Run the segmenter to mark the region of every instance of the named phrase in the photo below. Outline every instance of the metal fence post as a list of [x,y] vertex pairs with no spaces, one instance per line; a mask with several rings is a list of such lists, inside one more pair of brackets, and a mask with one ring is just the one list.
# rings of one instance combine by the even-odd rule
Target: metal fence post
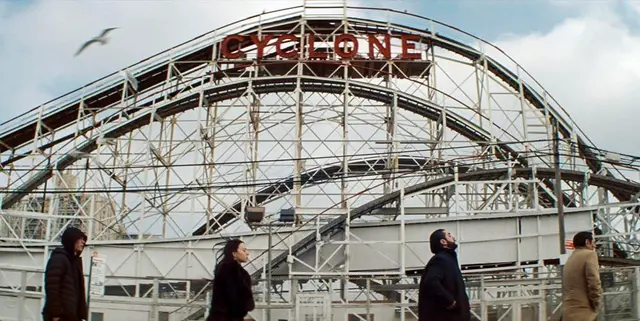
[[27,271],[21,271],[20,286],[20,293],[18,299],[18,321],[20,321],[24,320],[24,310],[26,302],[26,298],[27,278]]
[[633,272],[633,287],[631,291],[631,298],[632,312],[635,320],[640,320],[640,267],[635,266]]
[[154,321],[158,320],[159,313],[158,304],[159,304],[158,299],[159,301],[159,282],[158,278],[153,278],[152,298],[151,315],[149,319],[149,320]]

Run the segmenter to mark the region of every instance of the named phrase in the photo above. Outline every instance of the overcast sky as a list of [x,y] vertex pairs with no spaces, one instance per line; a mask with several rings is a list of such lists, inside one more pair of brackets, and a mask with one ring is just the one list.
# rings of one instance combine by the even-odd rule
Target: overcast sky
[[[459,1],[418,0],[414,1],[375,1],[374,5],[408,10],[458,27],[497,44],[528,70],[565,108],[594,142],[602,148],[640,155],[636,142],[640,136],[636,129],[640,113],[636,105],[640,98],[640,7],[640,1],[586,1],[528,0],[508,1],[473,0]],[[222,25],[262,11],[301,4],[303,0],[257,1],[187,0],[171,1],[149,0],[85,0],[81,1],[59,0],[0,0],[0,106],[4,120],[142,59]],[[79,45],[106,27],[119,26],[109,46],[92,48],[78,58],[72,57]]]

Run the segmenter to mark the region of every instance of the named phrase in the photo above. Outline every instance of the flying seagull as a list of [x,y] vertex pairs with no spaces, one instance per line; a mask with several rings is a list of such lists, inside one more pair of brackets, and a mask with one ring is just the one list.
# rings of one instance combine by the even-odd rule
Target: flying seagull
[[99,43],[102,45],[104,45],[108,43],[109,39],[107,36],[108,33],[113,30],[117,29],[119,28],[108,28],[103,30],[99,36],[95,37],[88,41],[84,43],[76,53],[74,56],[78,56],[81,52],[94,43]]

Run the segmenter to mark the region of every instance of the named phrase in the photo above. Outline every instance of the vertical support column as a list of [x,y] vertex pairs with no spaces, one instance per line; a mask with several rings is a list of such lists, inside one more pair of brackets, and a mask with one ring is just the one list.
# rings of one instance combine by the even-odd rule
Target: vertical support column
[[538,184],[539,184],[536,179],[537,175],[537,168],[534,164],[534,166],[532,166],[531,178],[534,182],[535,181],[532,185],[533,198],[532,203],[532,209],[537,210],[540,208],[539,196],[538,189]]
[[20,284],[20,292],[18,300],[18,319],[16,319],[20,321],[24,320],[24,316],[26,299],[27,275],[27,271],[21,271]]
[[[266,263],[267,267],[266,284],[267,282],[266,289],[267,287],[265,294],[267,306],[269,306],[270,306],[271,302],[272,268],[272,221],[269,221],[268,226],[268,237],[267,261]],[[266,313],[266,321],[271,321],[271,311],[270,307],[268,307]]]
[[[555,177],[555,184],[556,206],[558,213],[559,242],[560,250],[560,254],[562,255],[566,254],[565,239],[565,231],[564,210],[563,197],[562,186],[562,182],[560,168],[560,158],[559,141],[558,122],[555,118],[553,122],[554,128],[554,155]],[[560,266],[560,273],[562,278],[562,266]]]
[[[205,296],[205,302],[209,303],[210,301],[211,303],[211,298],[212,292],[210,291],[206,291]],[[209,315],[210,311],[210,304],[206,304],[204,314],[206,318]]]
[[448,138],[447,131],[448,133],[447,126],[448,110],[446,104],[443,103],[442,108],[441,120],[441,124],[439,124],[440,128],[439,139],[436,144],[437,152],[437,156],[438,154],[437,160],[444,161],[446,157],[444,153],[446,148],[444,145],[446,144]]
[[580,205],[583,206],[588,206],[590,199],[589,187],[590,172],[586,171],[584,174],[584,176],[581,188],[579,192],[580,198]]
[[402,289],[400,292],[401,298],[400,321],[406,321],[406,306],[407,302],[406,297],[406,290]]
[[371,279],[367,277],[366,282],[366,321],[371,321],[370,317],[371,311]]
[[[259,135],[261,119],[261,115],[260,111],[261,107],[261,101],[260,97],[256,94],[254,94],[253,114],[252,118],[253,132],[253,136],[251,137],[252,149],[252,175],[254,182],[257,178],[258,163],[259,157],[258,153],[259,141]],[[255,206],[259,206],[256,202],[256,187],[254,184],[250,184],[252,187],[252,204]],[[258,69],[257,65],[255,68]]]
[[152,302],[150,312],[149,321],[157,321],[158,319],[159,311],[158,306],[159,308],[159,280],[156,278],[153,279],[152,298]]
[[[250,113],[249,118],[251,123],[249,140],[251,162],[250,160],[251,169],[250,167],[252,179],[248,185],[251,198],[250,201],[253,206],[258,206],[256,199],[256,188],[255,183],[257,178],[258,158],[258,142],[261,118],[260,110],[261,104],[260,97],[256,94],[251,86],[250,88],[252,101],[250,105]],[[259,77],[260,68],[256,60],[254,62],[250,75],[252,79]],[[260,15],[258,29],[258,39],[262,39],[263,34],[262,25],[262,15]],[[269,272],[271,270],[271,264],[270,266]],[[271,238],[271,233],[268,237]],[[269,264],[272,262],[269,259]],[[269,318],[270,316],[270,310],[269,311]]]
[[[252,191],[251,182],[254,182],[255,177],[253,176],[252,137],[253,120],[252,117],[253,91],[251,78],[253,71],[249,71],[249,79],[247,91],[240,100],[251,100],[251,102],[247,103],[246,109],[245,126],[244,124],[245,131],[244,144],[243,148],[244,156],[244,179],[247,184],[244,188],[244,198],[241,203],[245,204],[245,208],[255,206],[252,201]],[[243,210],[240,214],[244,216],[246,212]]]
[[[387,194],[391,193],[397,187],[397,183],[396,179],[399,165],[398,162],[398,143],[396,138],[397,130],[397,92],[394,91],[394,93],[391,105],[388,105],[386,109],[386,117],[385,121],[387,125],[387,135],[386,140],[387,147],[386,168],[391,173],[383,175],[383,179],[385,179],[384,186],[384,193]],[[387,88],[391,88],[391,84],[392,80],[391,76],[393,69],[393,65],[389,63],[389,75],[386,76],[387,80]]]
[[400,276],[404,277],[406,273],[406,242],[405,207],[404,199],[405,197],[405,187],[404,182],[401,182],[400,191],[399,201],[400,217],[400,246],[399,250],[400,256]]
[[[152,105],[147,133],[147,139],[149,139],[146,143],[146,150],[145,154],[146,160],[146,164],[151,164],[153,158],[152,151],[153,145],[151,140],[153,139],[153,127],[156,116],[157,106],[154,102]],[[142,211],[140,219],[137,226],[138,234],[136,239],[141,240],[144,238],[145,230],[144,226],[146,215],[150,210],[148,202],[142,201]],[[164,96],[164,101],[169,99],[167,90],[170,86],[170,82],[173,72],[173,64],[171,61],[167,67],[167,73],[164,86],[165,95]],[[146,186],[153,185],[149,183],[149,174],[150,170],[145,170],[143,174],[143,181]],[[148,191],[144,191],[140,194],[144,200],[147,198]],[[137,280],[135,284],[139,284]],[[140,276],[137,273],[136,276]]]
[[134,297],[139,298],[140,296],[140,280],[139,282],[141,275],[141,261],[142,257],[141,253],[143,249],[141,244],[134,244],[135,257],[136,261],[135,268],[135,292]]
[[[404,181],[401,181],[399,200],[400,216],[400,277],[402,278],[406,277],[406,245],[405,204],[404,200],[405,196],[405,186]],[[400,314],[400,321],[406,321],[406,292],[404,289],[400,291],[401,298],[400,303],[401,303]]]
[[21,245],[24,246],[24,240],[30,238],[30,237],[26,235],[26,231],[27,219],[26,217],[21,217],[20,219],[19,217],[20,223],[20,232],[19,237],[21,240]]
[[[9,237],[10,233],[11,226],[9,224],[5,223],[5,219],[0,218],[0,237]],[[2,200],[4,196],[0,194],[0,210],[2,207]],[[7,188],[10,189],[12,185],[8,184],[7,183]],[[14,218],[9,218],[11,219],[7,220],[8,222],[12,222]],[[49,221],[47,218],[47,222]]]
[[[204,184],[211,187],[211,184],[208,179],[208,171],[210,167],[207,163],[207,144],[210,139],[209,134],[208,126],[203,126],[203,121],[202,117],[203,109],[206,108],[206,116],[208,115],[209,105],[204,95],[203,85],[205,75],[201,79],[200,87],[198,91],[198,104],[196,116],[196,120],[201,139],[199,140],[198,145],[193,147],[202,150],[202,153],[194,153],[194,158],[193,163],[198,164],[198,158],[202,155],[202,163],[203,169],[202,173]],[[210,207],[211,201],[207,194],[207,205],[204,210],[205,220],[205,233],[206,235],[210,227],[211,213]],[[193,174],[195,179],[198,179],[196,166],[195,165]],[[192,210],[195,206],[195,198],[193,198],[191,202]]]
[[570,159],[571,169],[573,170],[577,170],[579,165],[578,165],[577,161],[581,158],[579,149],[578,148],[578,139],[576,131],[576,125],[570,120],[571,122],[570,135],[569,139],[570,143],[569,145],[570,155],[569,154]]
[[[427,89],[428,101],[438,105],[437,95],[438,91],[434,89],[437,88],[437,64],[434,46],[430,46],[426,57],[430,59],[429,72],[428,87]],[[431,153],[433,156],[434,149],[439,146],[439,141],[441,138],[437,133],[437,124],[433,121],[428,122],[429,133],[432,138],[434,137],[438,138],[438,142],[431,144]],[[426,193],[424,196],[424,203],[426,207],[435,206],[440,206],[442,205],[437,203],[437,196],[433,193]],[[431,20],[429,20],[429,30],[432,38],[436,36],[435,27],[436,29],[436,24]],[[424,178],[424,182],[427,182],[430,178],[429,174],[425,172]],[[432,215],[426,214],[424,218],[428,220]]]
[[[47,228],[45,232],[45,239],[49,242],[53,242],[55,237],[61,232],[59,229],[58,219],[56,213],[59,207],[60,199],[60,193],[54,193],[51,197],[49,205],[47,212]],[[61,187],[55,182],[60,180],[54,180],[54,184],[55,188]],[[49,254],[47,252],[45,255]]]
[[300,315],[298,313],[299,308],[297,303],[298,285],[298,280],[293,278],[291,278],[290,292],[291,294],[290,301],[294,306],[294,307],[293,311],[289,309],[289,320],[295,320],[294,316]]
[[[94,232],[95,222],[95,202],[96,194],[90,194],[89,216],[88,229],[87,234],[89,243],[90,242],[95,239],[93,238],[96,236]],[[105,237],[109,237],[109,235],[105,235]]]
[[[152,159],[153,164],[160,164],[164,166],[161,168],[154,168],[155,178],[151,183],[145,180],[145,184],[149,184],[147,186],[159,184],[160,177],[162,176],[162,172],[166,170],[167,186],[170,173],[170,170],[166,166],[166,161],[163,156],[163,149],[165,145],[168,129],[169,131],[169,122],[166,121],[166,117],[159,120],[159,125],[158,123],[159,131],[155,146],[152,142],[155,140],[153,136],[149,136],[150,141],[149,146],[152,147],[153,161]],[[161,235],[164,239],[166,236],[166,232],[167,214],[164,209],[166,208],[166,202],[162,201],[156,209],[162,216],[161,225]],[[176,69],[176,75],[180,76],[178,71]],[[170,147],[166,149],[170,151]],[[147,197],[145,193],[145,201]]]
[[506,180],[507,188],[507,210],[509,211],[518,212],[519,208],[517,201],[517,197],[518,193],[514,193],[514,186],[513,173],[512,169],[513,165],[510,160],[507,160],[507,176]]
[[[483,121],[484,121],[482,108],[483,106],[482,102],[483,92],[483,84],[482,86],[483,81],[481,75],[479,75],[479,68],[477,60],[474,64],[474,71],[476,90],[477,100],[476,104],[477,104],[476,108],[477,118],[478,125],[483,129]],[[480,41],[479,45],[482,46],[482,44]]]
[[[348,60],[343,65],[343,78],[345,82],[345,88],[342,95],[343,103],[343,114],[342,125],[343,129],[342,136],[342,170],[343,174],[341,180],[341,190],[342,208],[346,210],[345,233],[344,247],[345,263],[344,268],[348,282],[348,274],[350,270],[350,228],[351,222],[349,194],[349,186],[348,182],[349,174],[349,152],[348,148],[349,134],[349,126],[350,108],[349,104],[350,92],[349,72],[350,64]],[[343,32],[348,34],[348,22],[345,15],[343,18]]]
[[[615,215],[611,215],[611,208],[608,206],[599,206],[597,212],[598,210],[598,215],[604,222],[600,225],[603,235],[607,235],[612,232],[610,226],[611,222]],[[605,252],[601,254],[611,257],[613,256],[613,242],[609,241],[612,239],[607,239],[601,240],[599,251]],[[600,186],[597,190],[598,205],[604,205],[609,204],[609,199],[608,191]]]
[[[460,212],[460,208],[459,207],[461,202],[459,202],[459,198],[460,198],[458,189],[459,183],[460,185],[459,178],[459,170],[456,162],[453,162],[452,167],[453,165],[454,177],[454,184],[451,186],[454,188],[454,192],[452,196],[454,200],[454,205],[453,212],[454,216],[458,216]],[[460,235],[457,236],[460,237]]]
[[[267,303],[267,293],[269,290],[267,283],[268,282],[261,282],[262,296],[261,301],[266,307]],[[268,259],[269,258],[266,258],[262,257],[262,269],[261,278],[265,281],[267,277]],[[266,309],[261,309],[261,318],[262,320],[266,319]]]
[[633,285],[631,297],[632,314],[635,320],[640,320],[640,267],[635,266],[633,272],[633,280],[632,285]]
[[[194,259],[193,242],[195,242],[191,240],[187,242],[187,243],[185,251],[185,258],[186,262],[185,267],[185,274],[187,279],[190,279],[192,277],[191,274],[192,269],[191,269]],[[186,294],[186,299],[188,303],[191,297],[191,293],[190,289],[192,284],[191,282],[193,281],[187,281],[186,286],[187,287]],[[209,302],[211,301],[207,301],[205,302]]]
[[514,301],[512,301],[511,305],[512,309],[511,318],[512,321],[521,321],[522,319],[522,310],[520,298],[522,292],[521,291],[521,285],[518,285],[517,288],[518,289],[517,294]]
[[[245,155],[246,164],[245,173],[246,182],[253,182],[257,179],[256,175],[258,164],[258,157],[257,153],[258,145],[258,135],[260,123],[260,99],[253,89],[252,80],[259,76],[259,67],[255,61],[249,70],[249,80],[246,98],[251,101],[247,103],[246,132]],[[256,188],[254,184],[249,184],[245,187],[246,195],[246,202],[251,206],[257,206],[255,192]],[[260,23],[258,27],[258,38],[262,39],[262,27]],[[260,15],[260,20],[263,18]]]
[[[58,208],[59,197],[60,193],[55,193],[50,201],[48,209],[46,226],[44,239],[47,241],[44,246],[42,267],[43,271],[45,270],[48,262],[49,256],[50,251],[49,244],[54,242],[53,236],[57,235],[57,233],[53,233],[53,223],[55,220],[55,216],[54,209]],[[44,295],[40,300],[42,307],[46,301]],[[41,277],[43,283],[44,285],[44,272]]]
[[[120,204],[122,204],[119,208],[120,209],[115,213],[116,217],[114,223],[109,223],[109,228],[113,227],[117,225],[118,232],[120,236],[124,236],[127,234],[124,222],[124,218],[131,213],[124,204],[127,204],[127,194],[126,184],[118,185],[123,188],[123,192],[120,199]],[[130,170],[130,166],[127,164],[132,164],[132,157],[131,153],[133,141],[133,131],[128,134],[126,145],[126,152],[125,151],[126,159],[122,162],[128,165],[122,166],[124,167],[124,171],[120,177],[128,177]],[[120,150],[120,141],[116,140],[114,149]],[[111,188],[115,182],[114,180],[109,180],[108,184],[108,188]],[[116,156],[113,159],[113,165],[118,167]],[[92,120],[95,125],[96,122],[95,115]],[[116,203],[115,196],[113,200],[115,204]],[[122,145],[125,145],[123,142]]]
[[[488,62],[486,56],[483,51],[481,59],[483,63],[483,75],[484,91],[486,96],[487,102],[486,107],[488,120],[487,121],[489,129],[486,128],[490,135],[491,146],[489,155],[496,155],[495,146],[496,140],[495,129],[493,125],[491,94],[490,89],[489,82],[490,84]],[[494,156],[490,156],[490,160]]]
[[[429,85],[427,89],[428,93],[428,100],[438,105],[437,96],[438,91],[434,89],[437,88],[437,66],[436,57],[435,53],[434,46],[430,46],[427,58],[430,58],[431,63],[429,67],[430,68],[429,75]],[[432,38],[436,38],[436,24],[433,20],[429,19],[429,30]],[[389,27],[388,30],[392,30]]]
[[391,118],[391,138],[392,142],[391,157],[392,164],[391,168],[392,172],[391,177],[392,190],[398,187],[396,177],[397,179],[399,168],[399,160],[398,162],[399,154],[399,143],[397,139],[398,125],[397,126],[398,114],[398,96],[396,91],[394,91]]
[[[544,90],[542,94],[543,95],[544,111],[545,127],[547,134],[547,138],[548,140],[552,140],[555,131],[553,127],[554,127],[554,125],[549,110],[550,109],[547,98],[547,94]],[[553,160],[554,156],[553,153],[549,153],[549,163],[553,163],[554,159]],[[545,156],[540,156],[541,158]]]
[[[385,168],[392,173],[381,175],[384,181],[383,190],[384,194],[392,193],[394,186],[395,173],[397,172],[397,166],[394,166],[394,156],[398,153],[395,145],[395,135],[397,131],[394,124],[396,123],[397,115],[394,106],[397,106],[397,95],[395,91],[397,86],[394,91],[394,95],[392,103],[386,106],[385,114],[387,154]],[[393,79],[395,65],[391,61],[387,61],[386,71],[386,75],[383,76],[383,81],[387,89],[392,89],[394,82],[394,77]],[[387,11],[387,35],[391,35],[392,26],[389,15]]]
[[[520,103],[520,116],[522,119],[524,148],[525,148],[524,156],[530,163],[535,162],[535,158],[528,158],[531,150],[531,145],[528,128],[529,128],[529,121],[528,117],[527,117],[531,110],[527,105],[525,101],[524,94],[523,82],[520,76],[521,69],[518,64],[516,67],[516,75],[518,82],[518,96]],[[534,113],[538,111],[533,110]]]
[[[304,67],[303,62],[299,61],[297,65],[297,73],[296,88],[294,92],[296,96],[296,141],[295,146],[296,150],[295,157],[296,157],[294,173],[294,195],[295,199],[294,204],[296,211],[302,206],[301,191],[301,182],[300,182],[303,164],[302,155],[302,136],[303,114],[303,96],[301,88],[301,78],[304,73]],[[299,55],[302,59],[304,57],[305,39],[305,30],[306,22],[303,17],[300,26],[300,33],[299,37],[300,41],[300,48]],[[294,225],[298,226],[301,222],[300,215],[296,215]]]
[[[431,58],[431,63],[429,77],[429,101],[430,101],[437,105],[442,105],[444,95],[440,94],[441,98],[439,101],[438,96],[438,91],[433,88],[437,88],[438,61],[437,61],[433,46],[430,47]],[[432,145],[432,158],[435,151],[439,161],[442,157],[442,143],[445,139],[446,123],[443,122],[444,127],[441,127],[442,132],[440,134],[438,127],[441,126],[437,121],[429,122],[430,135],[437,138],[437,142]],[[437,36],[436,25],[437,24],[430,20],[429,23],[429,28],[432,39]],[[430,201],[426,200],[426,206],[437,206],[435,196],[431,196]],[[446,109],[444,109],[441,117],[446,119]],[[425,182],[430,178],[425,175]],[[427,199],[429,196],[425,195]],[[430,218],[428,216],[424,218]]]
[[[42,117],[44,110],[44,105],[41,105],[39,109],[37,119],[35,132],[34,134],[33,147],[31,151],[30,156],[32,156],[31,161],[31,168],[35,168],[35,158],[34,156],[38,154],[38,150],[39,137],[42,125]],[[29,176],[30,179],[35,175],[36,171],[30,171]]]
[[539,294],[540,298],[539,305],[538,321],[543,321],[547,320],[548,306],[547,300],[548,292],[549,282],[547,277],[543,278],[540,276],[540,272],[538,268],[535,268],[534,275],[541,280],[541,286]]
[[[172,114],[170,121],[166,124],[169,129],[169,133],[168,142],[166,142],[166,158],[164,158],[163,163],[172,164],[172,155],[174,151],[173,144],[174,144],[175,130],[177,123],[177,116]],[[168,202],[163,202],[162,205],[162,236],[166,237],[167,228],[169,223],[168,219],[170,208]],[[166,167],[165,178],[165,186],[171,186],[171,179],[173,172],[170,168]],[[187,235],[178,235],[178,237],[183,237]],[[167,140],[166,138],[161,140],[161,142]],[[160,153],[161,157],[165,157],[165,156]]]
[[[203,162],[207,168],[203,171],[206,176],[206,182],[210,187],[214,182],[215,170],[215,147],[216,149],[215,141],[219,124],[218,123],[218,108],[219,104],[216,102],[212,106],[204,96],[204,91],[201,86],[201,106],[206,109],[205,129],[207,140],[206,144],[210,147],[210,154],[203,153]],[[217,80],[215,80],[213,75],[218,71],[218,46],[214,45],[212,47],[212,57],[210,78],[210,82],[217,85]],[[212,198],[210,195],[207,199],[207,206],[206,210],[207,222],[206,233],[210,233],[212,214],[215,206]],[[218,32],[214,32],[214,40],[216,37]],[[213,115],[211,112],[211,107],[213,107]],[[209,130],[211,127],[211,133]]]

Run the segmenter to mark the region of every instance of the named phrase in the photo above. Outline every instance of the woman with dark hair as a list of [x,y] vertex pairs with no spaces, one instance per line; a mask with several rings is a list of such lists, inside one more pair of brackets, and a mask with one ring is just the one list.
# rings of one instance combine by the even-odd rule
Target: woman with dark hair
[[241,265],[241,263],[247,262],[249,255],[245,244],[240,240],[235,239],[228,241],[223,249],[222,258],[215,268],[212,289],[212,298],[210,312],[207,321],[242,321],[246,315],[255,308],[255,304],[251,286],[251,279],[248,273]]

